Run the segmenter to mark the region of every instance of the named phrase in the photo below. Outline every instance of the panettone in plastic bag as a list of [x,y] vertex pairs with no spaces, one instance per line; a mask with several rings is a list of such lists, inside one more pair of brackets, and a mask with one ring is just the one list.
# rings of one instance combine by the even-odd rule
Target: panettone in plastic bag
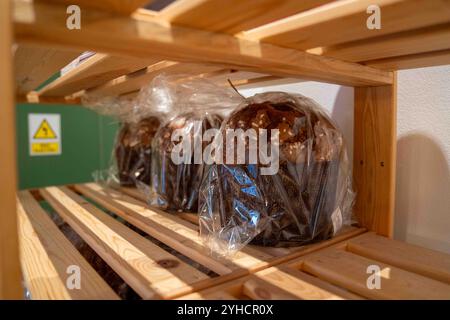
[[[175,211],[196,212],[198,207],[198,195],[204,172],[204,163],[195,163],[193,153],[189,163],[175,163],[172,159],[171,155],[175,145],[171,140],[172,135],[175,130],[181,130],[184,136],[194,137],[195,135],[200,136],[202,131],[212,128],[220,128],[222,121],[222,117],[217,114],[205,114],[197,112],[188,112],[177,116],[169,121],[160,128],[154,141],[153,148],[152,165],[153,179],[152,183],[153,195],[151,198],[151,204],[170,211]],[[201,125],[197,128],[193,125],[197,120]]]
[[[345,224],[350,223],[353,196],[349,166],[342,135],[320,106],[312,100],[303,96],[278,92],[258,94],[247,99],[223,122],[221,130],[224,152],[213,165],[208,166],[199,195],[199,215],[201,236],[214,252],[225,255],[235,252],[248,243],[266,246],[288,246],[301,245],[330,238]],[[225,156],[230,150],[237,154],[242,153],[237,148],[238,142],[225,141],[227,131],[240,129],[245,132],[252,128],[256,134],[246,136],[244,143],[246,156],[245,163],[231,162]],[[272,173],[263,172],[268,166],[267,158],[263,160],[263,154],[268,154],[277,162]],[[264,132],[267,134],[269,153],[259,148],[262,141],[259,134]],[[258,155],[257,161],[251,164],[249,154],[255,147]]]
[[[172,105],[170,110],[173,110],[171,119],[162,124],[153,141],[152,156],[152,181],[149,193],[150,204],[168,211],[174,211],[197,212],[198,206],[198,194],[203,177],[205,168],[204,162],[194,159],[196,150],[202,153],[205,143],[202,134],[207,130],[213,128],[220,129],[223,117],[242,102],[242,97],[229,86],[221,86],[203,79],[185,79],[181,75],[173,76],[163,76],[159,76],[157,87],[161,90],[166,91],[166,95],[160,95],[166,97]],[[177,162],[173,160],[174,148],[184,141],[190,144],[190,153],[184,153],[182,162]]]
[[114,154],[116,161],[118,176],[121,186],[133,186],[139,181],[146,184],[150,184],[151,144],[156,132],[160,125],[160,118],[151,116],[140,120],[138,123],[122,123],[121,127],[117,136],[114,148]]
[[169,112],[168,105],[160,102],[165,100],[161,99],[157,92],[153,91],[153,85],[150,83],[142,88],[136,98],[128,98],[109,96],[88,95],[83,98],[83,104],[101,114],[110,116],[120,122],[120,126],[115,140],[112,158],[112,163],[108,170],[100,172],[96,172],[96,180],[103,182],[104,181],[110,184],[119,184],[122,186],[134,186],[139,183],[150,184],[151,148],[152,140],[160,124]]

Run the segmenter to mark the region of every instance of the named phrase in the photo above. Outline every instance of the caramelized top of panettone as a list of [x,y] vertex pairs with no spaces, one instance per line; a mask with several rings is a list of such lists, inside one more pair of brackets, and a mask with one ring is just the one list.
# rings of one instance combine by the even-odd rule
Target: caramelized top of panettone
[[[271,129],[279,129],[280,157],[280,162],[286,161],[296,163],[307,162],[308,149],[312,151],[311,155],[318,161],[330,161],[335,155],[335,150],[340,150],[340,145],[334,145],[337,143],[342,143],[342,139],[336,140],[337,129],[323,116],[306,108],[303,109],[299,106],[290,101],[279,103],[264,102],[260,103],[252,103],[234,112],[225,124],[225,129],[255,129],[257,136],[260,129],[267,129],[268,143],[270,143]],[[231,147],[230,143],[225,147]]]

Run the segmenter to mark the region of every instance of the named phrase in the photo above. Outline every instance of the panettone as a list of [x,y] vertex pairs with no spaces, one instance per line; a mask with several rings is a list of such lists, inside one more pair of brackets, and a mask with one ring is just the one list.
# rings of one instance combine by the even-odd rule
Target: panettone
[[141,120],[137,123],[124,123],[120,129],[117,139],[114,152],[117,165],[119,182],[123,186],[134,186],[137,180],[147,185],[150,183],[151,165],[151,144],[156,132],[159,127],[160,123],[159,119],[155,117],[148,117]]
[[[192,152],[192,158],[190,163],[177,164],[172,161],[171,154],[175,145],[179,143],[178,141],[172,141],[172,135],[177,128],[182,131],[184,136],[192,140],[195,133],[202,139],[201,133],[212,128],[220,128],[222,119],[219,115],[188,112],[177,116],[168,122],[159,129],[154,142],[152,160],[152,190],[151,203],[166,210],[171,211],[197,212],[198,204],[198,194],[204,172],[205,166],[203,162],[199,163],[195,163],[194,158],[194,152]],[[194,124],[197,120],[201,123],[201,132],[194,132]]]
[[[341,133],[312,100],[299,96],[282,93],[265,93],[251,98],[232,113],[222,126],[222,135],[229,129],[254,129],[258,134],[260,129],[267,129],[269,141],[273,129],[279,129],[279,171],[271,175],[262,175],[260,169],[264,166],[260,162],[240,164],[225,162],[211,166],[202,187],[199,206],[201,232],[209,241],[220,240],[232,248],[248,242],[267,246],[292,245],[299,245],[329,238],[340,226],[341,217],[335,217],[341,214],[336,194],[343,141]],[[226,141],[223,149],[236,148],[236,145]],[[248,151],[249,141],[246,141],[246,151]]]

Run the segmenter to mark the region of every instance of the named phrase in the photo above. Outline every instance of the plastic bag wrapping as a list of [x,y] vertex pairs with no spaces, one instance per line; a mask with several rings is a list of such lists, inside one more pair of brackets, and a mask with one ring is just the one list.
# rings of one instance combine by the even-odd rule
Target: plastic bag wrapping
[[146,184],[150,184],[151,144],[154,136],[164,118],[168,115],[170,111],[168,107],[173,105],[168,103],[167,98],[162,96],[164,93],[151,83],[142,88],[136,98],[129,98],[108,96],[88,95],[83,98],[83,104],[101,114],[111,116],[118,120],[121,124],[115,140],[111,166],[106,170],[94,172],[94,177],[95,181],[106,182],[109,184],[125,186],[134,186],[140,182]]
[[[195,156],[196,152],[202,154],[206,144],[202,139],[202,134],[206,130],[214,128],[218,130],[225,115],[240,104],[243,99],[235,90],[227,86],[220,86],[209,81],[198,78],[190,79],[183,75],[170,76],[162,75],[156,78],[155,85],[166,94],[159,95],[166,98],[168,103],[172,104],[172,117],[160,127],[154,138],[152,146],[152,163],[151,167],[152,175],[151,187],[139,183],[139,187],[147,194],[150,204],[168,211],[174,211],[197,212],[198,204],[198,193],[203,176],[205,166],[203,160]],[[189,147],[177,152],[176,147],[189,141]],[[176,162],[172,156],[175,153],[183,159]]]
[[[224,121],[221,128],[223,147],[222,157],[206,169],[199,196],[199,219],[201,237],[214,253],[221,255],[229,255],[240,249],[248,243],[265,246],[297,246],[330,238],[344,225],[351,223],[351,208],[354,196],[351,186],[351,174],[342,135],[320,106],[312,100],[303,96],[278,92],[271,92],[256,95],[247,99]],[[226,155],[231,148],[236,156],[239,152],[238,145],[225,139],[227,129],[254,129],[255,135],[244,140],[245,162],[239,162],[231,156],[231,164]],[[269,169],[271,165],[268,156],[263,157],[259,136],[261,129],[267,129],[267,148],[274,163],[279,162],[272,172],[263,174],[263,168]],[[252,163],[249,154],[252,149],[258,152],[258,159]]]
[[117,177],[121,186],[133,186],[140,182],[147,184],[150,183],[151,145],[153,138],[160,124],[160,118],[151,116],[142,119],[136,123],[122,123],[121,127],[116,138],[114,149],[115,165],[110,168],[110,170],[117,170],[117,174],[110,171],[109,178]]
[[110,116],[118,121],[123,122],[132,122],[137,114],[135,111],[135,105],[136,99],[132,98],[116,96],[105,96],[97,94],[86,94],[81,97],[81,102],[83,106],[96,112],[102,115]]

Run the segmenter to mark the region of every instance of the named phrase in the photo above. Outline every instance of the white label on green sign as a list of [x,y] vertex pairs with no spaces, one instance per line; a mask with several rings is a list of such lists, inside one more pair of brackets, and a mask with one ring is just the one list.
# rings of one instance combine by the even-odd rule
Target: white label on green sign
[[61,137],[60,114],[29,114],[28,117],[29,141],[29,146],[30,156],[61,155]]

